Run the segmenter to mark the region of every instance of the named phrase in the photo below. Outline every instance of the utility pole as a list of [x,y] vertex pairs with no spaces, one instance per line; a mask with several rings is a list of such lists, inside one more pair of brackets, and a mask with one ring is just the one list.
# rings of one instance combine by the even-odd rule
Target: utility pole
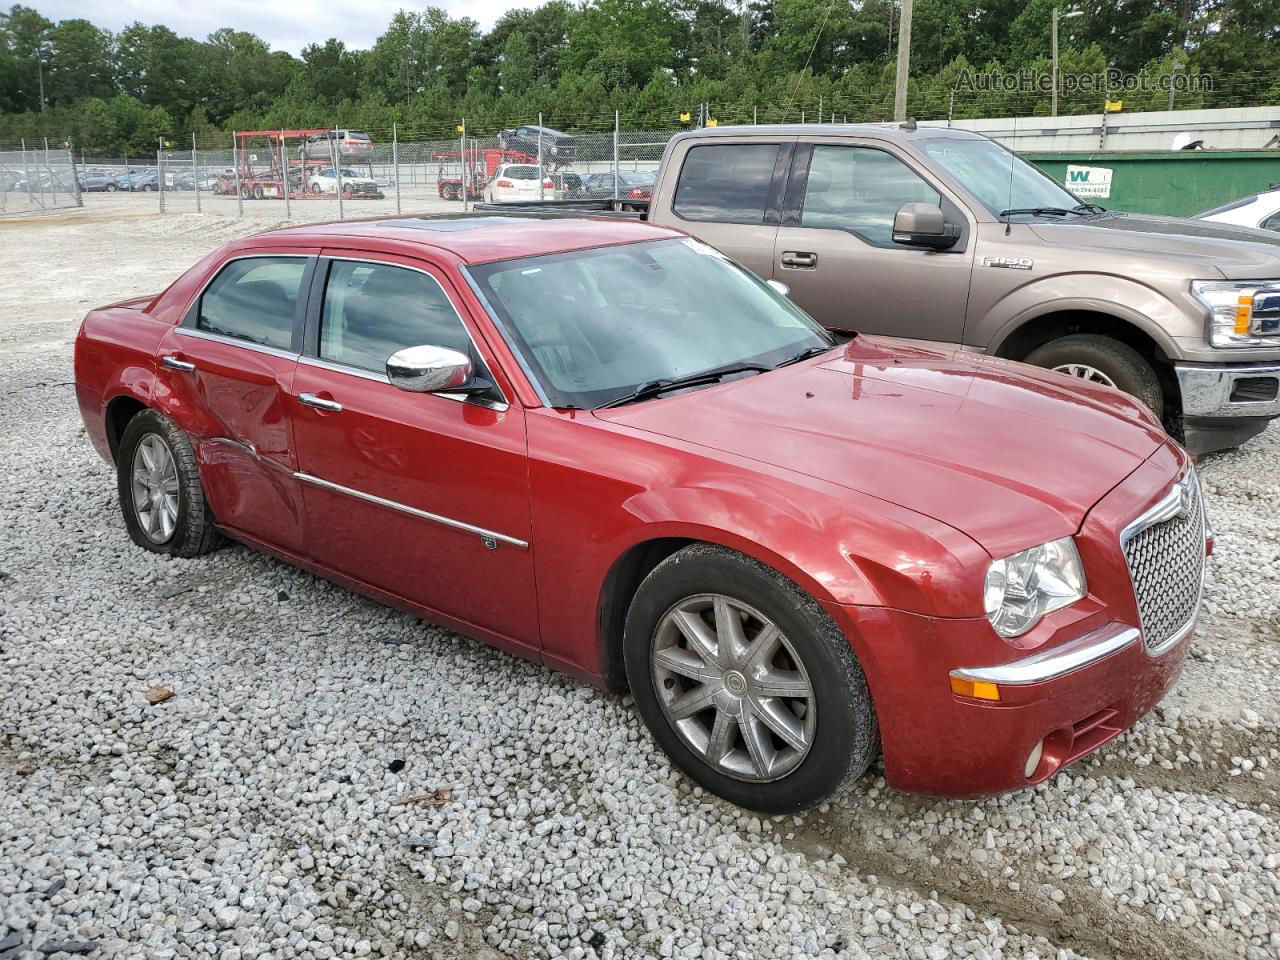
[[1052,11],[1051,26],[1052,89],[1051,104],[1051,116],[1058,116],[1058,96],[1060,84],[1059,57],[1059,20],[1077,17],[1083,15],[1083,11],[1071,11],[1065,14],[1061,14],[1059,8],[1055,6]]
[[43,79],[43,63],[42,56],[43,40],[34,52],[37,60],[39,84],[39,98],[40,110],[43,114],[45,110],[45,97]]
[[912,0],[902,0],[899,28],[894,115],[894,121],[900,122],[906,119],[912,11]]

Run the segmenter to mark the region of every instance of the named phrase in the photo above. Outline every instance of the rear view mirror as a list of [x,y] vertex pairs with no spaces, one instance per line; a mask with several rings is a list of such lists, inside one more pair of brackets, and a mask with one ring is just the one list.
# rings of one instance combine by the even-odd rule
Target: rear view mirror
[[914,202],[903,205],[896,213],[893,225],[892,238],[895,243],[940,250],[950,248],[958,242],[960,235],[959,227],[946,221],[943,211],[938,205]]
[[401,390],[424,393],[460,391],[467,390],[473,378],[472,361],[464,354],[452,349],[431,345],[422,345],[402,349],[386,360],[386,374],[390,382]]

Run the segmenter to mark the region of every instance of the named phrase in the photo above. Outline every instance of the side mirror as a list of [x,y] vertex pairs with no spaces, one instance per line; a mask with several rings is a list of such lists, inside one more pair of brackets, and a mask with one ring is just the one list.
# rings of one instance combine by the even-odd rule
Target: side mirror
[[959,226],[946,222],[942,209],[937,204],[917,203],[904,204],[897,212],[893,222],[892,238],[895,243],[941,250],[954,246],[960,238]]
[[780,295],[784,297],[789,297],[790,288],[787,284],[775,279],[769,279],[765,281],[767,285]]
[[405,391],[423,393],[469,391],[473,384],[473,367],[469,357],[459,351],[432,345],[422,345],[402,349],[387,359],[385,369],[389,381],[398,388]]

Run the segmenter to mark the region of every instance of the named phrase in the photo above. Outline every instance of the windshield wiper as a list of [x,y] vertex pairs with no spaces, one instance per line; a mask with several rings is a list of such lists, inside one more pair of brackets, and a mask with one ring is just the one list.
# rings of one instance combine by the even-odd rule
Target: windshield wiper
[[776,365],[775,369],[797,363],[810,358],[834,349],[833,345],[827,345],[823,346],[814,346],[805,348],[780,362]]
[[1072,209],[1057,207],[1036,207],[1032,208],[1014,208],[1001,211],[1000,216],[1005,217],[1013,215],[1051,215],[1064,216],[1081,213],[1080,209]]
[[1086,202],[1078,205],[1072,209],[1076,212],[1095,214],[1106,213],[1106,208],[1090,202]]
[[649,381],[639,385],[633,391],[598,405],[593,409],[603,409],[615,407],[652,398],[673,390],[717,383],[726,377],[737,373],[750,372],[767,372],[773,368],[757,364],[746,363],[728,366],[676,378],[666,378]]

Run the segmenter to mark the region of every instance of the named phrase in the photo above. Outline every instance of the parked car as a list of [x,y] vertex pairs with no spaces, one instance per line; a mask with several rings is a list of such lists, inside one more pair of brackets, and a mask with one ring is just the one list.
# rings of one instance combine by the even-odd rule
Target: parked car
[[296,227],[231,242],[163,291],[89,312],[75,341],[75,391],[90,440],[116,469],[124,526],[141,549],[180,557],[208,552],[223,534],[502,648],[632,695],[655,740],[697,783],[737,804],[778,813],[816,804],[865,770],[882,747],[886,779],[904,789],[971,795],[1035,784],[1119,734],[1149,710],[1178,678],[1196,622],[1209,543],[1197,474],[1145,405],[1115,390],[1006,360],[924,349],[861,335],[842,345],[776,290],[708,245],[670,229],[603,219],[407,218]]
[[524,152],[532,159],[538,158],[540,142],[542,161],[549,166],[561,166],[571,164],[576,160],[576,139],[571,135],[554,129],[532,125],[526,125],[513,129],[499,131],[498,139],[503,150]]
[[117,184],[120,190],[132,192],[152,192],[158,190],[158,174],[154,169],[131,172],[118,179]]
[[548,176],[544,176],[537,165],[525,164],[503,164],[496,169],[485,190],[485,196],[488,202],[525,201],[556,197],[554,181]]
[[333,160],[335,151],[339,160],[366,160],[372,153],[373,143],[368,134],[362,131],[347,129],[340,129],[309,136],[299,147],[299,156],[304,159],[321,160]]
[[904,125],[797,125],[705,128],[676,134],[665,148],[652,201],[600,202],[603,207],[644,205],[648,222],[678,226],[733,256],[759,275],[787,283],[794,301],[830,329],[886,335],[1019,360],[1122,390],[1140,398],[1197,454],[1239,445],[1280,415],[1280,236],[1202,220],[1119,213],[1082,201],[1037,168],[989,138],[956,128],[923,127]]
[[1203,220],[1276,231],[1280,231],[1280,184],[1273,184],[1270,190],[1247,196],[1232,202],[1195,214],[1193,218]]
[[[353,169],[342,167],[341,172],[341,188],[344,195],[356,198],[370,198],[381,199],[384,195],[372,177],[358,173]],[[338,172],[331,166],[310,175],[306,188],[312,192],[337,194],[339,187]]]
[[657,175],[652,171],[620,171],[617,177],[617,185],[615,194],[615,175],[611,172],[590,174],[583,179],[577,194],[578,198],[610,198],[615,197],[630,201],[647,201],[651,199]]
[[115,179],[107,174],[95,172],[87,172],[79,175],[79,184],[82,192],[114,192],[118,189]]

